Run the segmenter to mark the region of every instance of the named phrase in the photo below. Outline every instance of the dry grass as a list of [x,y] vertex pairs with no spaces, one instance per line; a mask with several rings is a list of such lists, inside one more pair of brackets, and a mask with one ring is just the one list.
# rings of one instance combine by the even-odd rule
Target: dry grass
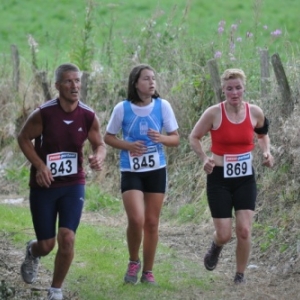
[[[260,165],[260,154],[257,149],[254,154],[255,167],[258,178],[259,193],[257,202],[256,225],[254,229],[254,239],[255,243],[254,254],[256,259],[265,263],[270,270],[274,267],[285,274],[292,274],[298,267],[297,241],[300,240],[299,193],[300,181],[298,175],[300,171],[299,112],[299,105],[295,102],[295,109],[291,116],[284,118],[282,112],[284,106],[280,99],[280,95],[275,78],[271,77],[271,85],[269,98],[259,99],[258,93],[253,86],[248,86],[249,94],[256,96],[250,101],[260,105],[264,110],[271,121],[270,134],[272,145],[272,152],[275,156],[276,164],[272,170],[264,168]],[[189,133],[202,111],[213,101],[207,82],[195,90],[195,78],[186,79],[182,73],[175,71],[171,74],[162,72],[159,76],[161,84],[162,93],[171,103],[175,110],[180,127],[181,143],[180,147],[175,149],[167,149],[169,178],[169,192],[165,203],[171,217],[178,218],[181,208],[187,205],[193,205],[196,212],[194,222],[203,228],[207,225],[209,215],[205,205],[205,175],[202,169],[202,164],[190,148],[187,139]],[[0,82],[1,93],[0,98],[0,143],[1,147],[0,160],[1,166],[27,163],[16,145],[15,137],[27,114],[44,101],[43,91],[28,67],[22,62],[21,73],[22,80],[18,92],[13,92],[13,84],[11,80],[11,71],[7,71]],[[103,133],[113,106],[122,99],[126,86],[125,76],[119,75],[120,80],[114,79],[114,72],[98,75],[93,79],[93,85],[89,89],[90,97],[87,103],[95,108],[101,120]],[[116,197],[120,197],[119,186],[118,151],[108,148],[108,154],[104,171],[98,174],[89,174],[87,179],[93,182],[99,182],[103,191]],[[298,92],[299,73],[291,73],[295,70],[288,67],[287,72],[295,100]],[[203,141],[205,149],[209,151],[209,137]],[[277,299],[275,293],[267,299]],[[271,278],[268,285],[272,286]],[[53,96],[55,91],[51,89]],[[286,282],[284,278],[280,282]]]

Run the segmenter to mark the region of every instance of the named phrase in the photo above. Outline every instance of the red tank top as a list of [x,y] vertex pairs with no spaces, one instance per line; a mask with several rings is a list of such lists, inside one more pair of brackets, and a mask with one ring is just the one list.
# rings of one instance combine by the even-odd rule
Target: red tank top
[[211,146],[211,150],[214,154],[222,156],[225,154],[240,154],[248,152],[254,149],[254,129],[251,121],[249,104],[245,102],[246,108],[246,115],[244,120],[240,123],[232,123],[227,117],[225,109],[224,102],[220,103],[221,115],[221,121],[220,126],[216,129],[211,129],[210,131],[212,144]]
[[[85,184],[85,174],[83,168],[83,146],[93,122],[94,121],[95,113],[90,107],[79,101],[77,108],[71,112],[65,112],[60,105],[59,99],[54,99],[44,103],[39,107],[42,119],[43,129],[42,135],[36,138],[34,145],[36,151],[40,158],[46,163],[46,158],[47,154],[62,152],[77,152],[77,173],[71,175],[54,177],[54,182],[52,182],[50,188],[80,184]],[[36,181],[36,169],[31,165],[30,180],[30,187],[39,187]]]

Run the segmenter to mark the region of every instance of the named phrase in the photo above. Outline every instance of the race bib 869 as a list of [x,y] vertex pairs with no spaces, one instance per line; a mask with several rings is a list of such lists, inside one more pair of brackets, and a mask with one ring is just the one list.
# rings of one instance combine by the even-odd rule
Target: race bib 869
[[240,177],[250,175],[252,175],[252,157],[251,152],[247,152],[249,153],[239,154],[228,154],[224,155],[224,177],[227,178]]

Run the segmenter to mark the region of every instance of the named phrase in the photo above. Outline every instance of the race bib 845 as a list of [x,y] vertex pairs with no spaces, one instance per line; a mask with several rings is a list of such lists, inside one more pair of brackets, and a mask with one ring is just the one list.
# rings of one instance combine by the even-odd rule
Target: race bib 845
[[146,153],[140,156],[136,156],[129,153],[129,159],[130,163],[131,171],[135,172],[146,171],[151,171],[159,168],[160,166],[160,161],[158,152],[156,146],[149,146]]

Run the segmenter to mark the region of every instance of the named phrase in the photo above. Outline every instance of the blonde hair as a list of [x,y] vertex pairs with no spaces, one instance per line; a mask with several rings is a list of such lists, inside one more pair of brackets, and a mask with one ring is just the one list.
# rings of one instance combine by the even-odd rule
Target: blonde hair
[[226,84],[224,83],[230,79],[241,79],[244,86],[246,85],[246,76],[243,70],[239,69],[231,68],[233,69],[229,69],[225,70],[221,77],[221,83],[222,87]]

